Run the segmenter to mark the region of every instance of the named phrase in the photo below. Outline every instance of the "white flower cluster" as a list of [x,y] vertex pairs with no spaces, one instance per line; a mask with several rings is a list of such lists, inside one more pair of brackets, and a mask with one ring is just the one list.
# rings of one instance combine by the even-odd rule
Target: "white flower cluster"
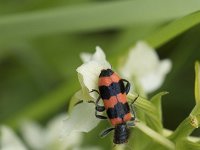
[[[89,92],[94,89],[98,89],[98,81],[99,75],[102,69],[107,69],[112,67],[107,60],[105,55],[103,51],[99,46],[94,54],[84,53],[81,54],[81,58],[83,62],[81,66],[77,68],[78,77],[81,87],[81,89],[77,92],[76,92],[71,101],[71,105],[73,105],[81,100],[85,101],[79,105],[74,106],[70,114],[64,122],[64,128],[62,124],[65,115],[61,115],[57,117],[50,122],[46,128],[43,128],[38,124],[34,122],[28,122],[24,123],[21,129],[24,140],[31,149],[36,150],[50,150],[57,149],[55,150],[74,149],[76,150],[84,148],[79,147],[83,138],[81,132],[88,132],[97,126],[100,120],[95,117],[95,105],[87,102],[92,100],[95,101],[98,96],[96,92]],[[155,50],[143,42],[138,42],[134,48],[130,49],[128,56],[123,64],[121,64],[118,72],[122,77],[130,81],[133,88],[137,88],[134,82],[137,82],[144,92],[146,94],[154,91],[162,85],[167,74],[171,68],[171,61],[168,59],[160,60]],[[12,130],[5,126],[1,126],[1,140],[0,142],[1,150],[26,150],[27,148],[15,134]],[[59,130],[63,128],[62,135],[62,139],[58,138],[60,137]],[[98,147],[86,148],[87,149],[99,149]]]
[[126,60],[124,64],[120,69],[120,73],[131,82],[133,79],[137,81],[140,85],[146,94],[154,91],[161,87],[167,74],[171,69],[171,62],[169,59],[159,60],[159,58],[157,54],[154,49],[149,46],[144,42],[138,42],[135,47],[131,49]]
[[47,125],[47,127],[43,127],[39,124],[35,122],[31,121],[26,121],[22,123],[21,130],[22,136],[26,144],[23,143],[20,138],[16,135],[12,129],[6,126],[0,126],[1,137],[0,140],[0,149],[3,150],[27,150],[30,148],[34,150],[65,150],[69,149],[74,150],[100,150],[100,148],[96,147],[84,147],[86,148],[81,147],[82,139],[83,141],[83,136],[81,132],[73,132],[71,133],[67,136],[61,138],[61,133],[64,127],[63,126],[63,120],[67,118],[65,114],[60,114],[49,122]]
[[[105,55],[103,51],[100,47],[96,47],[96,51],[94,54],[84,53],[81,54],[81,58],[83,62],[83,64],[77,68],[78,76],[79,81],[81,85],[81,89],[74,95],[71,101],[71,106],[81,100],[85,101],[83,104],[75,106],[71,113],[71,117],[65,121],[65,134],[68,134],[75,130],[76,131],[88,132],[97,126],[100,120],[95,118],[95,108],[94,104],[88,103],[86,102],[91,100],[96,101],[98,95],[94,92],[89,92],[94,89],[98,89],[98,81],[99,75],[102,69],[107,69],[112,67],[107,60]],[[165,77],[171,68],[171,60],[167,59],[160,61],[156,52],[156,51],[149,46],[144,42],[138,42],[135,47],[130,50],[128,57],[124,63],[120,65],[119,72],[122,76],[131,82],[131,85],[133,85],[133,79],[138,82],[146,94],[154,91],[160,87],[164,81]]]

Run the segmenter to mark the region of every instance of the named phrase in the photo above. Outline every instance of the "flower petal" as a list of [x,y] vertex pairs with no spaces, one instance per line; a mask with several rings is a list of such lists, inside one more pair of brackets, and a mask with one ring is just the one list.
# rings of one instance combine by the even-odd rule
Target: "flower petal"
[[96,48],[96,52],[93,54],[84,52],[80,54],[80,56],[81,60],[85,63],[90,61],[94,61],[92,60],[96,61],[100,61],[100,63],[106,63],[106,64],[109,62],[105,61],[106,59],[106,57],[102,49],[98,46]]
[[139,79],[144,91],[148,93],[150,93],[161,87],[162,83],[163,84],[165,77],[167,74],[171,69],[171,61],[167,59],[166,59],[162,61],[161,62],[159,66],[155,71],[143,76],[140,78]]
[[80,54],[80,57],[83,62],[84,63],[89,62],[92,58],[92,54],[84,52]]
[[51,150],[53,145],[54,146],[61,150],[70,149],[70,148],[79,146],[82,141],[82,134],[77,132],[73,132],[66,137],[62,139],[60,139],[60,135],[63,129],[63,122],[66,118],[67,117],[66,114],[61,114],[57,116],[49,122],[46,131],[46,143],[48,143],[49,150],[50,148]]
[[154,49],[149,46],[144,42],[138,42],[135,47],[130,50],[128,57],[128,60],[127,58],[125,64],[120,70],[121,74],[126,78],[131,81],[134,78],[140,85],[146,93],[152,92],[161,86],[164,81],[166,74],[170,71],[171,67],[171,62],[170,60],[166,60],[160,61],[158,56]]
[[43,128],[37,123],[32,121],[24,121],[21,126],[21,131],[23,138],[28,145],[33,149],[40,150],[44,149],[45,145],[46,147],[45,136],[45,132]]
[[49,149],[47,150],[55,149],[59,150],[70,149],[70,148],[79,146],[82,141],[82,134],[77,132],[70,133],[69,136],[66,137],[61,140],[60,137],[61,132],[63,129],[63,120],[66,119],[66,115],[65,114],[61,114],[57,116],[49,122],[46,128],[43,128],[38,124],[32,121],[26,121],[26,122],[22,124],[22,128],[21,129],[24,139],[31,148],[36,150],[40,150]]
[[90,131],[97,126],[100,121],[100,120],[95,117],[95,105],[91,103],[84,102],[80,104],[76,106],[75,106],[70,115],[64,122],[64,130],[62,136],[64,139],[64,136],[68,136],[70,134],[75,131],[82,132],[88,132]]
[[96,48],[96,51],[92,57],[92,60],[95,61],[96,61],[100,64],[106,67],[106,68],[110,68],[111,66],[106,59],[105,53],[103,51],[98,45]]
[[122,69],[121,67],[121,73],[125,76],[129,76],[127,77],[133,76],[137,76],[143,75],[150,72],[156,68],[159,63],[159,60],[157,55],[154,50],[145,43],[146,42],[138,42],[135,47],[131,49],[129,53],[125,63],[123,67]]
[[90,93],[88,92],[94,89],[97,89],[98,82],[98,78],[100,73],[102,69],[105,69],[110,68],[110,65],[106,60],[104,52],[103,52],[99,46],[98,48],[97,46],[95,54],[91,56],[91,60],[83,64],[79,67],[77,69],[79,82],[80,82],[82,89],[83,96],[84,100],[87,100],[96,99],[97,97],[96,93]]
[[68,107],[68,112],[71,113],[71,112],[77,103],[83,100],[84,99],[85,99],[83,95],[82,90],[77,91],[75,94],[74,94],[70,100],[69,109]]
[[1,146],[1,150],[27,150],[27,149],[20,140],[11,129],[5,126],[1,126],[0,129],[1,127],[1,136],[0,140]]

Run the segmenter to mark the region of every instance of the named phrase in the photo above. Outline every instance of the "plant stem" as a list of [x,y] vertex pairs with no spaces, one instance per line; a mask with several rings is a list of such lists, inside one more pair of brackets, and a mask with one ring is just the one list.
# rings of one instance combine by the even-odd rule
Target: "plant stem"
[[200,106],[198,105],[196,105],[191,113],[189,117],[188,117],[184,120],[182,122],[173,133],[169,138],[174,141],[176,141],[180,139],[184,138],[190,135],[193,131],[195,129],[199,127],[200,117],[200,108],[199,110]]
[[171,150],[174,150],[175,148],[175,146],[173,142],[172,142],[162,135],[156,132],[141,122],[139,122],[136,127],[144,133],[153,139],[153,140],[167,148]]
[[118,144],[114,146],[113,149],[114,150],[125,150],[125,146],[127,145],[123,144],[118,145],[120,144]]

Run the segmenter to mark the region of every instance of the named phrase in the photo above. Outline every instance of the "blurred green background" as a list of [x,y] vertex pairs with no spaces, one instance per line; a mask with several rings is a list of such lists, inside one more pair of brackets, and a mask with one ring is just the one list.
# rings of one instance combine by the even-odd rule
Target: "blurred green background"
[[[189,114],[194,105],[194,62],[200,58],[200,25],[197,23],[190,26],[179,34],[174,32],[181,30],[187,23],[179,24],[173,28],[174,35],[167,39],[167,35],[162,35],[160,31],[178,19],[200,10],[200,1],[196,0],[187,1],[173,0],[164,1],[160,0],[106,0],[59,0],[55,1],[51,0],[31,0],[27,1],[23,0],[1,0],[0,3],[0,122],[17,128],[22,118],[26,117],[37,120],[44,124],[49,119],[61,112],[65,112],[70,98],[79,87],[77,76],[75,70],[81,63],[79,56],[80,52],[94,52],[96,46],[98,45],[104,49],[108,59],[112,63],[113,67],[117,67],[119,59],[127,53],[129,48],[134,45],[137,40],[149,40],[150,45],[155,47],[161,59],[166,58],[170,58],[173,63],[173,67],[164,84],[161,89],[152,94],[152,95],[159,91],[169,91],[168,95],[164,97],[163,105],[164,125],[166,128],[175,129],[180,122]],[[195,19],[200,22],[200,17],[196,17]],[[108,126],[104,122],[101,126]],[[165,36],[167,40],[161,41]],[[92,131],[97,133],[100,131]]]

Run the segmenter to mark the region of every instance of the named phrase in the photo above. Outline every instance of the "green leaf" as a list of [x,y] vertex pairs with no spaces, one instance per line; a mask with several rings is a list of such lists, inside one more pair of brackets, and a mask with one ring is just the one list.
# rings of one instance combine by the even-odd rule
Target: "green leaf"
[[[118,64],[116,65],[122,64],[119,62],[123,62],[123,60],[122,55],[125,59],[126,58],[128,54],[128,50],[130,50],[130,47],[133,47],[133,43],[137,42],[139,38],[140,39],[144,39],[147,35],[152,35],[154,31],[156,31],[159,27],[160,29],[160,24],[154,24],[156,23],[150,24],[149,23],[147,24],[137,26],[133,25],[132,24],[131,28],[126,28],[122,31],[121,31],[117,37],[117,38],[114,43],[111,47],[109,51],[107,52],[108,56],[110,56],[109,62],[113,65]],[[116,57],[118,58],[120,59],[116,59]]]
[[[200,105],[199,101],[197,101],[195,106],[189,116],[190,117],[188,117],[180,123],[180,124],[176,129],[170,136],[169,138],[175,141],[179,140],[188,136],[194,131],[194,129],[198,128],[200,125]],[[196,62],[195,67],[196,76],[195,84],[195,97],[200,98],[198,97],[199,91],[196,91],[197,88],[198,90],[199,83],[196,83],[196,82],[200,82],[197,80],[199,80],[198,78],[199,74],[199,64],[200,63]]]
[[191,115],[181,122],[179,126],[176,129],[169,137],[171,140],[176,141],[180,140],[181,139],[185,138],[191,134],[194,130],[200,126],[200,114],[199,110],[200,112],[199,106],[195,106],[196,107],[192,110],[196,110],[197,108],[198,107],[198,111],[193,111],[196,113],[192,114],[191,112]]
[[[65,7],[59,7],[54,9],[35,11],[37,12],[32,12],[7,16],[0,17],[0,40],[6,41],[6,39],[11,38],[33,37],[43,35],[47,35],[55,33],[69,32],[88,31],[100,30],[128,26],[134,24],[138,24],[138,25],[147,23],[168,21],[188,14],[196,11],[200,9],[200,1],[196,0],[192,0],[188,1],[187,0],[177,1],[172,0],[164,1],[157,0],[149,1],[133,0],[135,1],[116,1],[87,4],[75,6]],[[183,24],[184,28],[186,26]]]
[[167,139],[167,138],[156,132],[141,122],[137,123],[136,127],[147,135],[151,138],[158,143],[171,150],[175,149],[175,147],[174,143]]
[[[156,117],[153,115],[156,113],[156,109],[151,103],[151,102],[141,97],[138,97],[134,104],[140,109],[141,109],[146,113],[152,117]],[[131,101],[135,99],[135,95],[130,93],[129,92],[128,97],[131,104]]]
[[[150,119],[153,124],[151,124],[151,127],[157,130],[160,130],[160,127],[159,129],[156,127],[159,127],[159,119],[157,115],[157,111],[155,106],[149,101],[141,97],[138,97],[137,99],[134,104],[136,105],[137,109],[138,109],[142,110],[139,112],[143,112],[146,116],[147,117]],[[131,101],[135,99],[135,97],[137,97],[135,94],[133,94],[129,93],[128,96],[130,104],[131,102]]]
[[179,150],[196,150],[200,149],[200,143],[194,142],[188,141],[190,140],[182,139],[184,140],[180,140],[180,141],[176,143],[176,149]]
[[170,23],[148,37],[146,39],[147,42],[152,46],[156,48],[176,37],[187,30],[191,28],[200,23],[200,12],[196,12],[196,13],[191,14],[180,19],[176,20],[171,23]]
[[196,104],[200,104],[200,63],[197,61],[195,64],[195,96]]
[[166,92],[161,92],[152,97],[150,101],[151,101],[151,103],[155,106],[156,110],[156,114],[155,112],[157,122],[154,121],[156,120],[153,120],[149,117],[148,116],[146,117],[145,118],[146,121],[149,127],[150,127],[156,131],[160,133],[162,133],[163,129],[161,128],[163,128],[162,123],[162,117],[161,102],[161,97],[166,94],[168,93]]
[[24,119],[29,118],[39,120],[43,119],[51,114],[52,114],[59,110],[57,109],[59,108],[65,105],[66,105],[68,99],[71,95],[76,89],[76,87],[74,83],[75,79],[72,78],[72,82],[68,83],[64,83],[64,84],[53,91],[49,94],[43,97],[42,97],[24,108],[25,109],[20,110],[14,114],[10,117],[3,121],[1,122],[15,128],[18,127],[19,123]]
[[159,117],[160,122],[162,122],[162,110],[161,106],[162,108],[161,104],[161,100],[162,96],[166,95],[167,94],[169,93],[167,92],[161,92],[157,94],[150,99],[150,102],[151,100],[152,104],[154,104],[154,105],[157,109],[158,119]]

